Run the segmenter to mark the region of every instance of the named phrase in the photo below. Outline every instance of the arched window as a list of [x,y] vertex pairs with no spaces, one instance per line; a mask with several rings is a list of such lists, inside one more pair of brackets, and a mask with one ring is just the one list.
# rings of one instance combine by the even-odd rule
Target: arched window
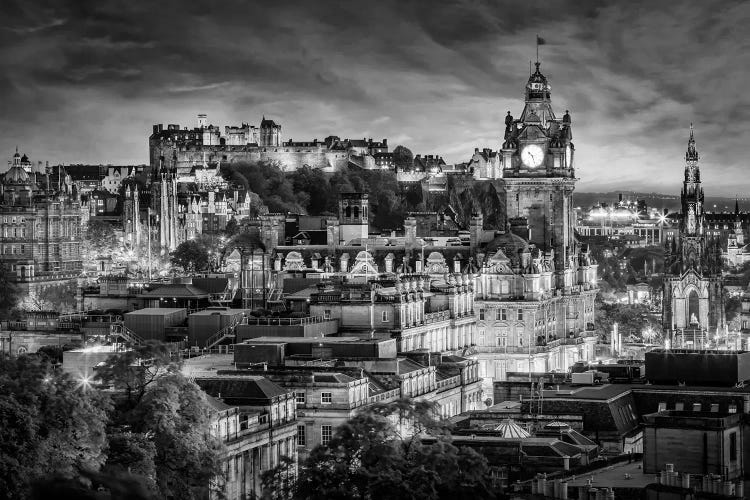
[[346,218],[351,218],[351,207],[349,206],[347,206],[344,211],[345,217]]
[[700,320],[699,301],[698,295],[696,291],[692,290],[689,294],[688,299],[688,324],[698,324]]

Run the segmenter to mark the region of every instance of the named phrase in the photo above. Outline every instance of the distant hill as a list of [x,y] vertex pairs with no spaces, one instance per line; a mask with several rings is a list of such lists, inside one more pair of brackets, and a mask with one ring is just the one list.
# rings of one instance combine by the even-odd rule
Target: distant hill
[[[666,208],[672,211],[678,211],[680,207],[680,198],[679,194],[646,193],[631,191],[614,191],[610,192],[574,192],[574,206],[583,208],[593,206],[601,202],[611,204],[617,202],[621,193],[623,200],[630,199],[630,200],[645,199],[648,206],[658,208]],[[711,212],[716,211],[733,211],[735,207],[735,199],[732,197],[706,197],[705,202],[707,211]],[[750,211],[750,199],[746,198],[739,198],[740,211]]]

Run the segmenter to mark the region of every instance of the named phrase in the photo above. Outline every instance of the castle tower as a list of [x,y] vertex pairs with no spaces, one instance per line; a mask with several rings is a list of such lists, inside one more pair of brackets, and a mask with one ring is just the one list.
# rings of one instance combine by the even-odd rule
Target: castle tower
[[281,125],[277,124],[272,120],[266,119],[264,116],[260,125],[260,141],[259,146],[264,147],[277,147],[281,145]]
[[[672,333],[674,347],[683,346],[692,336],[696,338],[696,342],[704,342],[708,332],[724,326],[724,311],[722,293],[722,283],[721,262],[717,244],[706,237],[704,205],[704,194],[700,179],[699,156],[696,146],[692,124],[685,159],[683,187],[681,193],[681,204],[682,212],[679,227],[679,240],[668,253],[668,258],[665,262],[665,273],[663,297],[663,329]],[[692,347],[701,348],[705,345],[695,345]],[[686,336],[685,330],[693,332]]]
[[573,165],[573,149],[570,114],[567,110],[563,118],[557,118],[552,109],[550,87],[537,62],[535,71],[529,78],[525,88],[525,105],[519,119],[514,119],[510,112],[506,118],[504,140],[501,150],[504,182],[508,218],[525,217],[531,229],[529,240],[543,250],[554,249],[556,269],[562,270],[568,266],[570,258],[575,253],[573,195],[576,180]]
[[369,207],[368,194],[364,193],[342,193],[339,202],[339,227],[340,243],[345,244],[356,239],[363,241],[367,239],[369,231]]

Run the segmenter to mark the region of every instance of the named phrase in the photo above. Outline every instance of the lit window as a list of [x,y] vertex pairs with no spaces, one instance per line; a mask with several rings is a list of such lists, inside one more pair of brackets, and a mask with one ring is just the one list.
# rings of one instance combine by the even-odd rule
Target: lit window
[[701,411],[702,407],[701,403],[694,403],[693,406],[693,411],[697,412]]
[[684,409],[684,403],[680,402],[679,402],[675,404],[675,410],[678,411],[683,411]]
[[734,404],[730,404],[728,408],[728,413],[732,414],[737,413],[737,406]]
[[321,444],[326,445],[330,442],[332,435],[332,426],[330,425],[322,425],[321,428]]
[[321,403],[324,404],[331,404],[332,402],[332,393],[330,392],[322,392],[321,395]]

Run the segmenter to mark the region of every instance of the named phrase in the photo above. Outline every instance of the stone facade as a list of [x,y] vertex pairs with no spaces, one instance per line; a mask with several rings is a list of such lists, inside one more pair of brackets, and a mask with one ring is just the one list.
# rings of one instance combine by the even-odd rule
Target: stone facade
[[722,284],[720,239],[708,236],[704,205],[704,196],[698,163],[699,157],[695,144],[694,134],[691,126],[687,152],[683,186],[681,194],[682,214],[679,226],[679,241],[673,238],[667,246],[665,253],[665,273],[663,299],[663,328],[670,333],[674,341],[684,344],[686,337],[685,330],[693,330],[701,333],[688,335],[703,344],[707,332],[725,327]]
[[49,173],[32,172],[31,163],[26,156],[22,157],[16,152],[10,169],[4,174],[0,188],[0,258],[17,281],[32,287],[34,283],[75,279],[82,271],[81,242],[82,238],[81,209],[80,202],[69,178],[61,174],[55,179],[51,179]]
[[187,173],[195,166],[205,162],[251,162],[265,161],[278,162],[284,171],[293,171],[304,166],[322,169],[327,172],[334,172],[346,167],[352,161],[367,168],[380,168],[373,155],[388,152],[387,140],[375,141],[371,139],[351,140],[331,136],[322,141],[315,140],[307,142],[282,141],[281,125],[264,117],[259,128],[245,124],[240,127],[225,127],[225,135],[221,135],[219,127],[208,125],[206,115],[199,115],[199,127],[192,129],[180,129],[179,125],[169,124],[165,130],[162,124],[154,125],[153,132],[149,139],[150,162],[153,169],[163,161],[166,168],[175,168],[180,175]]

